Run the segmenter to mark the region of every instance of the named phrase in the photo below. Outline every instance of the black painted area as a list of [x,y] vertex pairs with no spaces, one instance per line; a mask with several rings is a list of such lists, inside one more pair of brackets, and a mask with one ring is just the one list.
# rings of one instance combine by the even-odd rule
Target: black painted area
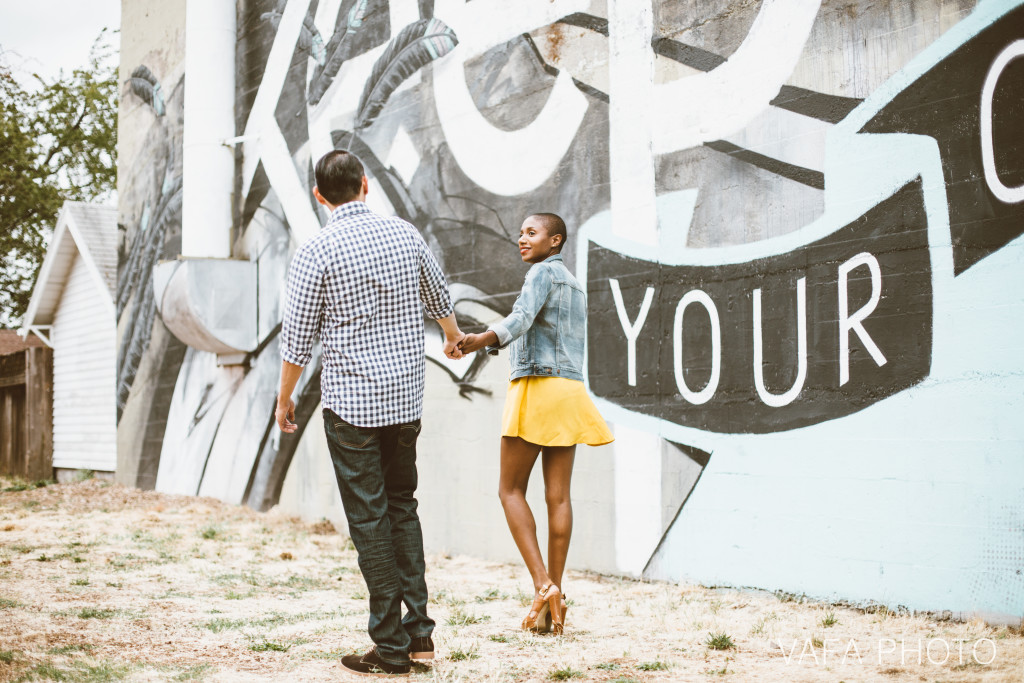
[[689,45],[665,37],[653,37],[652,42],[652,47],[655,53],[695,69],[706,72],[713,70],[725,62],[726,58],[704,49]]
[[864,100],[857,98],[852,98],[822,93],[784,84],[770,104],[774,106],[820,120],[836,124],[844,118]]
[[558,23],[562,23],[583,28],[597,32],[605,36],[609,36],[608,20],[604,18],[586,13],[578,12],[566,16],[558,20]]
[[[770,433],[822,422],[855,412],[922,381],[930,370],[932,339],[932,299],[931,270],[921,181],[915,180],[857,220],[825,238],[788,253],[737,264],[717,266],[664,266],[630,258],[592,244],[589,248],[588,303],[589,383],[594,393],[624,407],[682,425],[720,433]],[[677,305],[687,291],[702,289],[714,301],[721,323],[721,376],[717,391],[707,403],[695,406],[684,399],[675,382],[673,326]],[[876,257],[882,273],[880,302],[863,326],[888,360],[878,367],[856,334],[850,333],[850,381],[839,386],[838,267],[862,251]],[[796,281],[806,277],[807,302],[808,371],[803,390],[789,406],[769,407],[757,396],[753,372],[753,289],[762,289],[765,385],[777,395],[791,388],[797,372]],[[712,361],[709,317],[700,305],[688,306],[683,321],[683,366],[687,387],[696,392],[709,382]],[[656,288],[651,309],[637,341],[637,387],[627,385],[627,342],[615,305],[608,278],[618,279],[629,320],[636,320],[647,286]],[[857,311],[869,300],[871,284],[867,266],[860,266],[850,272],[847,285],[850,314]]]
[[723,140],[704,143],[708,148],[727,154],[736,159],[817,189],[824,190],[824,176],[822,172],[795,165],[745,149]]
[[[958,275],[1024,233],[1024,202],[1009,204],[1000,201],[990,190],[983,174],[980,128],[980,106],[983,83],[996,56],[1013,42],[1024,38],[1024,10],[1023,6],[1012,11],[955,50],[898,95],[861,130],[865,133],[909,133],[931,136],[938,142],[946,185],[955,270]],[[1024,61],[1023,57],[1011,63],[998,81],[993,102],[993,143],[996,167],[1004,184],[1013,186],[1024,183]]]

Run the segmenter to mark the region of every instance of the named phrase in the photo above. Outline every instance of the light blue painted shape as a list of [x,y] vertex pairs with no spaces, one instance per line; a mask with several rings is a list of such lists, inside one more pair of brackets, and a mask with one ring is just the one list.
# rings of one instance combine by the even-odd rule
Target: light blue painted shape
[[[1024,256],[1024,238],[1017,239],[954,279],[945,187],[937,143],[931,138],[912,135],[857,135],[857,131],[898,94],[955,49],[1021,3],[989,0],[931,45],[832,129],[826,142],[825,212],[818,220],[786,236],[738,246],[689,250],[671,235],[652,247],[613,235],[609,211],[594,216],[581,230],[576,276],[587,282],[587,240],[628,256],[668,265],[720,265],[785,253],[835,232],[918,176],[922,178],[932,262],[934,305],[932,370],[926,381],[852,415],[816,425],[768,435],[714,434],[630,411],[597,397],[595,401],[606,418],[711,452],[711,461],[648,568],[648,576],[802,592],[815,596],[874,601],[924,610],[947,609],[1012,622],[1024,616],[1024,486]],[[672,199],[658,200],[659,216],[672,211]]]

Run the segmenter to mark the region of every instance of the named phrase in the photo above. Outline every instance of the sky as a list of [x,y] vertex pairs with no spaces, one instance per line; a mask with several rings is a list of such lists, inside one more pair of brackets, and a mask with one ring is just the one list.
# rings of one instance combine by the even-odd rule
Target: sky
[[[24,87],[32,87],[32,74],[37,73],[47,79],[55,78],[61,69],[68,75],[73,69],[87,65],[90,48],[104,27],[114,30],[119,28],[121,0],[0,0],[0,49],[3,53],[2,60],[12,71]],[[119,45],[119,36],[115,35],[111,41],[114,46]]]

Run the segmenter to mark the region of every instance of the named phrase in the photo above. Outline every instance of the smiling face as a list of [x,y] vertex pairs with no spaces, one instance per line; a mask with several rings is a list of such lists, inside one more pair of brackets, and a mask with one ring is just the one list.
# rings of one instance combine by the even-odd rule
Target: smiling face
[[522,260],[529,263],[539,263],[560,250],[562,239],[561,235],[550,235],[543,216],[528,216],[521,227],[518,243]]

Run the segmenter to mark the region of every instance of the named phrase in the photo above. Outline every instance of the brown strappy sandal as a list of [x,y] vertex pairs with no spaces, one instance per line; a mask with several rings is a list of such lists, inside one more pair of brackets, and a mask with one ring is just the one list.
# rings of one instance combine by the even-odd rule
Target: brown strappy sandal
[[550,630],[556,635],[562,635],[564,631],[565,615],[567,608],[564,598],[559,587],[552,584],[547,587],[545,594],[549,607]]
[[521,630],[529,630],[538,633],[543,633],[549,631],[551,622],[549,612],[550,607],[546,592],[553,586],[550,584],[541,589],[534,598],[529,614],[524,619],[521,626]]

